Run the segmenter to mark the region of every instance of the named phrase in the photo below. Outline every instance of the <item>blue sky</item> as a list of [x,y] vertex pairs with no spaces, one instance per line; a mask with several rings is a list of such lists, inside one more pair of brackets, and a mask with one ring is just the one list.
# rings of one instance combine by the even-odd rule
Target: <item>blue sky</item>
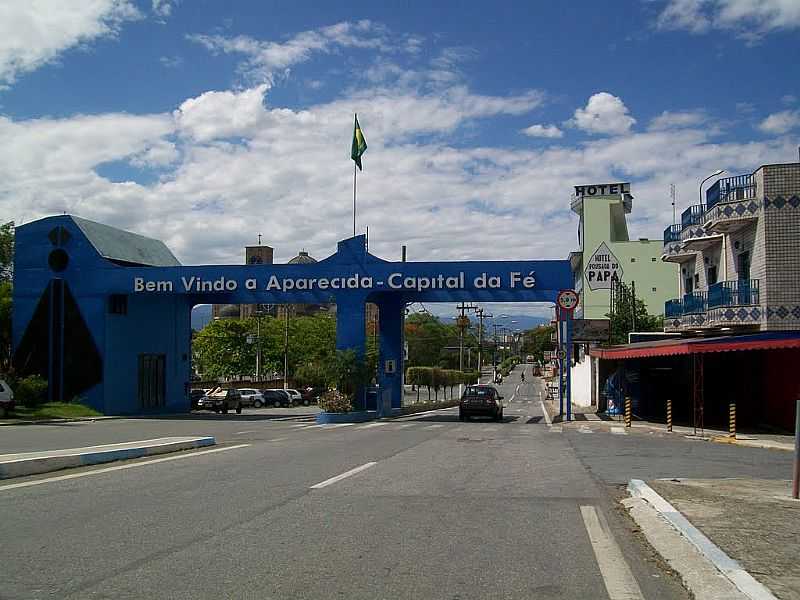
[[669,183],[677,185],[679,209],[696,202],[699,179],[719,168],[743,174],[763,163],[796,161],[800,126],[798,76],[800,5],[796,0],[621,0],[610,2],[506,2],[490,8],[485,2],[382,2],[352,7],[336,3],[181,0],[96,0],[74,3],[11,1],[0,7],[0,202],[3,218],[21,222],[65,211],[164,239],[184,263],[241,262],[242,248],[260,233],[282,261],[304,248],[321,257],[333,253],[336,241],[350,235],[352,112],[357,110],[369,147],[359,179],[359,230],[369,224],[371,251],[393,259],[406,242],[411,259],[562,258],[575,246],[576,216],[568,211],[572,185],[613,180],[631,181],[635,199],[631,235],[658,237],[670,220]]

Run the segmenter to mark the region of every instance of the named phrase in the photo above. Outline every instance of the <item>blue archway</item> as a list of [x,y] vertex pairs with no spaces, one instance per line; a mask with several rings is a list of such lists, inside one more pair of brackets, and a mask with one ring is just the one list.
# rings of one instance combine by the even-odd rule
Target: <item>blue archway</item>
[[391,262],[368,253],[364,235],[340,241],[336,253],[314,264],[182,266],[162,242],[66,214],[42,219],[17,227],[14,290],[13,348],[15,365],[23,372],[34,371],[47,375],[53,400],[82,395],[90,405],[106,413],[138,413],[144,409],[138,404],[139,364],[143,356],[163,356],[165,412],[188,409],[187,391],[190,378],[190,309],[198,303],[237,304],[332,303],[337,304],[337,348],[365,349],[365,306],[368,301],[379,305],[380,365],[392,360],[398,368],[389,374],[380,368],[380,386],[390,397],[392,407],[399,407],[402,394],[404,308],[410,302],[554,302],[559,291],[573,286],[568,260],[516,261]]

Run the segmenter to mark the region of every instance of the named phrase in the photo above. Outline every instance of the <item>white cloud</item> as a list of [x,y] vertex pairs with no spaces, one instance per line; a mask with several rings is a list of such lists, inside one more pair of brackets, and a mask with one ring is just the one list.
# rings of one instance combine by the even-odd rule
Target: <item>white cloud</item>
[[177,126],[181,134],[188,136],[199,142],[204,142],[219,138],[246,135],[255,130],[260,122],[267,115],[263,103],[264,95],[269,87],[265,84],[239,92],[227,91],[209,91],[195,98],[185,100],[174,113]]
[[160,18],[165,19],[171,16],[173,8],[173,3],[169,0],[152,0],[152,12]]
[[570,126],[576,127],[592,134],[610,134],[615,135],[628,133],[630,129],[637,121],[628,114],[628,109],[620,98],[606,92],[599,92],[590,97],[585,108],[576,109],[573,118],[566,123]]
[[65,50],[99,38],[116,36],[123,22],[141,18],[141,14],[130,0],[83,0],[79,2],[64,2],[60,0],[6,0],[0,4],[0,87],[13,83],[19,75],[32,71],[55,59]]
[[308,61],[314,52],[329,53],[338,48],[386,49],[386,32],[384,27],[366,20],[356,22],[341,22],[334,25],[306,31],[297,34],[285,42],[261,41],[248,36],[227,37],[220,35],[207,35],[195,34],[188,36],[190,40],[201,44],[211,51],[229,54],[241,54],[248,58],[242,70],[255,81],[273,83],[276,75],[294,65]]
[[563,137],[563,132],[555,125],[548,125],[534,124],[522,130],[521,133],[531,137],[555,138],[559,138]]
[[800,126],[800,110],[787,110],[776,113],[770,115],[761,122],[758,127],[763,132],[769,134],[784,134]]
[[782,95],[781,102],[787,105],[791,105],[796,103],[798,99],[795,95],[791,94],[787,94],[783,96]]
[[159,61],[164,67],[169,68],[177,68],[183,65],[184,61],[182,57],[178,56],[160,56]]
[[664,111],[650,122],[648,129],[654,131],[659,131],[697,126],[707,122],[708,116],[702,111]]
[[723,29],[734,30],[744,38],[754,41],[771,31],[797,29],[800,25],[800,3],[795,0],[670,0],[657,19],[657,27],[664,29],[681,29],[696,33],[703,33],[713,29]]

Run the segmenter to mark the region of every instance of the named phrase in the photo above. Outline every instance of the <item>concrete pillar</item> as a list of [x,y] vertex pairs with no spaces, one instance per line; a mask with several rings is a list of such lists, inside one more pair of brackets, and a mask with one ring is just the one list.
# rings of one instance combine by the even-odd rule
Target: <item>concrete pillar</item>
[[[391,408],[400,408],[402,404],[403,391],[404,353],[404,332],[403,328],[405,304],[400,297],[388,296],[378,302],[379,311],[379,346],[378,379],[381,397],[387,390],[391,396]],[[394,361],[394,372],[387,373],[387,361]]]

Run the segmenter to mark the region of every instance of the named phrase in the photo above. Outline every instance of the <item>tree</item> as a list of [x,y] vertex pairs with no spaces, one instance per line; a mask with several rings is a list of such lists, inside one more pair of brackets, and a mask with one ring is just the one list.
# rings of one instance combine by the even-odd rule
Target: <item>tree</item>
[[540,363],[544,362],[544,351],[551,351],[555,348],[555,344],[551,340],[551,336],[555,331],[555,327],[547,325],[538,327],[530,330],[526,330],[523,334],[522,348],[521,353],[527,355],[533,355],[534,359]]
[[610,318],[611,338],[611,344],[628,344],[628,333],[635,331],[645,332],[650,331],[663,331],[663,317],[648,314],[646,305],[642,299],[634,296],[632,288],[619,281],[615,281],[612,290],[612,312],[606,315]]
[[205,378],[236,377],[245,374],[252,374],[255,369],[255,344],[247,344],[250,324],[248,320],[230,319],[218,319],[211,322],[198,333],[193,342],[193,353],[197,362],[198,370]]
[[14,252],[14,221],[0,225],[0,372],[9,372],[11,365],[11,346],[12,287]]
[[13,277],[14,247],[14,222],[10,221],[0,226],[0,281],[10,281]]

